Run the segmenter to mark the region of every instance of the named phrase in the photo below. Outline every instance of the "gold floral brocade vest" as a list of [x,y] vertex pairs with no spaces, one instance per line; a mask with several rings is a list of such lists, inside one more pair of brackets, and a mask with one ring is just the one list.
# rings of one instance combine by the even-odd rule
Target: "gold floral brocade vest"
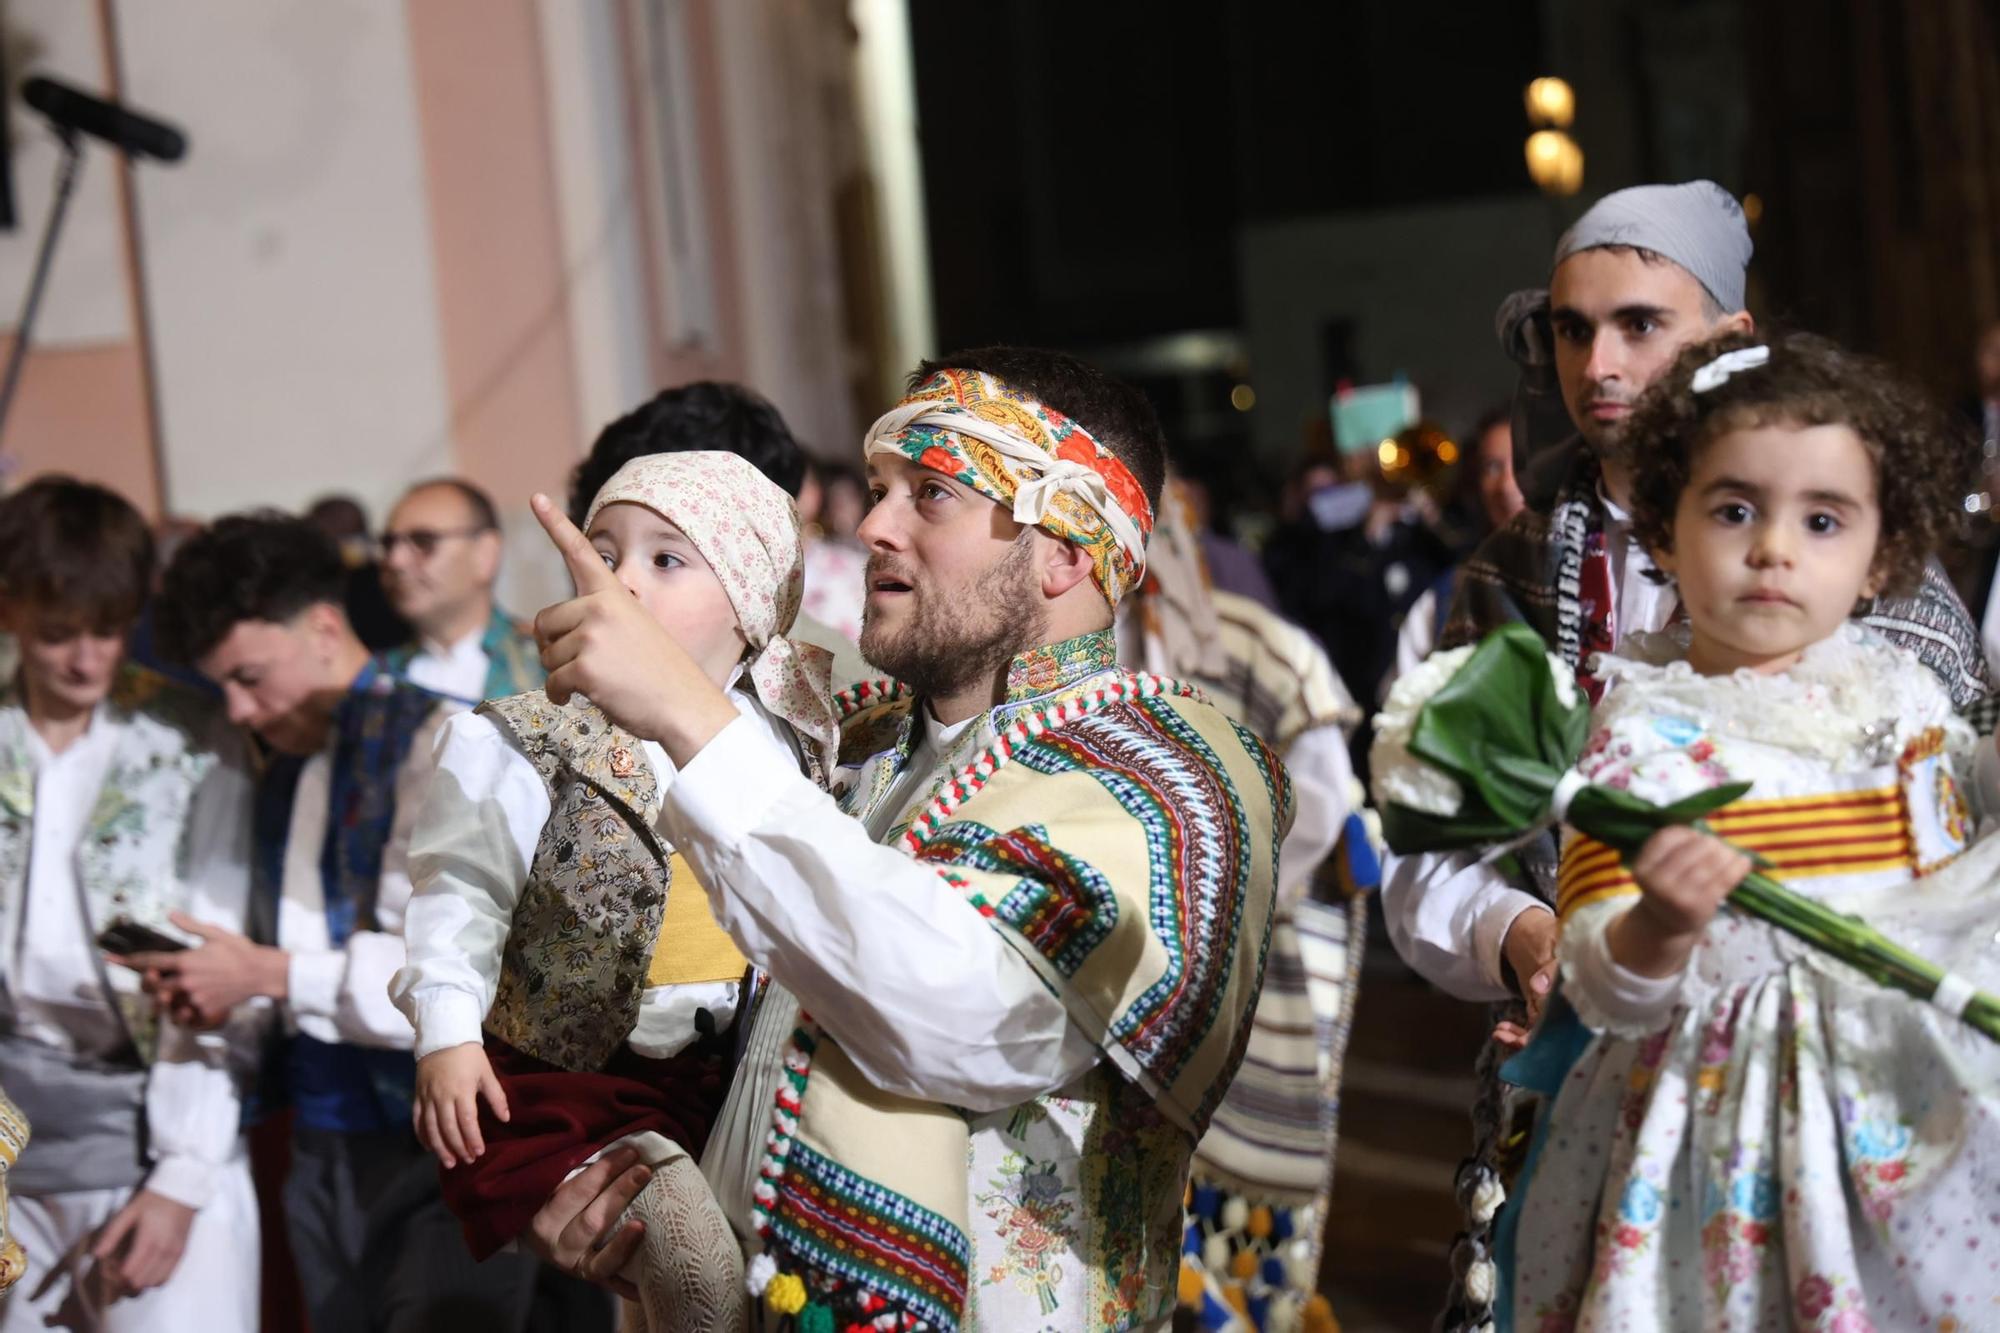
[[[485,1029],[527,1055],[570,1071],[603,1070],[631,1034],[647,985],[739,974],[744,963],[710,915],[706,894],[684,863],[655,833],[660,787],[640,742],[580,697],[557,707],[539,690],[484,704],[477,710],[493,719],[531,762],[547,787],[552,807],[513,916]],[[670,895],[687,897],[668,911]],[[700,977],[687,974],[698,957]]]

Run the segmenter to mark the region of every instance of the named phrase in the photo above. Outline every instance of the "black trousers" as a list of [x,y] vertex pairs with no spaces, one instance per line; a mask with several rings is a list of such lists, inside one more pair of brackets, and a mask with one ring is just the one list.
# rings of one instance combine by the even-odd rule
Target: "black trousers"
[[528,1252],[496,1254],[482,1264],[471,1260],[458,1223],[440,1196],[437,1162],[407,1130],[348,1134],[301,1127],[295,1130],[291,1171],[283,1190],[287,1226],[313,1333],[528,1333],[532,1328],[609,1329],[612,1316],[609,1296],[545,1268]]

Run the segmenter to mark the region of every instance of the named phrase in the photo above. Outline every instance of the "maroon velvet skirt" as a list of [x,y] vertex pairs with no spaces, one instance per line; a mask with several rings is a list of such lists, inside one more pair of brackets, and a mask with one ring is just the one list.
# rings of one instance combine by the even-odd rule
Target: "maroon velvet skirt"
[[623,1046],[603,1072],[577,1073],[540,1061],[487,1033],[483,1046],[507,1099],[512,1118],[502,1124],[481,1099],[480,1128],[486,1151],[478,1160],[440,1171],[444,1200],[459,1219],[473,1257],[481,1261],[523,1233],[534,1214],[569,1173],[604,1146],[628,1134],[654,1130],[699,1156],[727,1091],[730,1042],[707,1036],[666,1061],[647,1059]]

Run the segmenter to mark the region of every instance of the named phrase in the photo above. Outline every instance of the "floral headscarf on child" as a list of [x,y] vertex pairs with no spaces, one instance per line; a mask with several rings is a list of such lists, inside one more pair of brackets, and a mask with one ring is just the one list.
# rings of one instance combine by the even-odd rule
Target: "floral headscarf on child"
[[818,760],[823,772],[832,771],[838,744],[838,725],[830,698],[831,655],[824,649],[787,638],[801,605],[805,566],[794,500],[741,456],[717,450],[646,455],[628,462],[599,489],[586,518],[585,530],[607,504],[624,502],[642,505],[676,526],[698,550],[722,585],[752,652],[745,671],[757,697],[769,711],[791,725]]

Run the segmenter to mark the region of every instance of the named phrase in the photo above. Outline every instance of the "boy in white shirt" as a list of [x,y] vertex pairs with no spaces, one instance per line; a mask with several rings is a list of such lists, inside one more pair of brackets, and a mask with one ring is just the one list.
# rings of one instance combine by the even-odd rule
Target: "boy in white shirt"
[[254,835],[255,921],[248,935],[213,931],[198,950],[137,957],[156,993],[192,1021],[213,1022],[250,1001],[280,1003],[290,1037],[269,1070],[292,1108],[292,1167],[284,1190],[286,1221],[312,1327],[320,1333],[478,1326],[493,1333],[524,1328],[535,1278],[533,1261],[514,1255],[474,1264],[439,1193],[435,1167],[409,1132],[413,1032],[387,997],[388,980],[403,963],[409,829],[431,773],[432,740],[451,705],[378,669],[341,609],[346,574],[335,545],[303,520],[267,513],[226,517],[182,547],[165,573],[159,619],[162,648],[219,685],[232,719],[257,731],[274,752],[259,781]]
[[243,739],[209,703],[124,663],[124,641],[150,584],[153,546],[142,517],[111,491],[65,478],[43,478],[0,503],[0,619],[21,645],[20,673],[0,698],[0,1080],[34,1123],[34,1149],[12,1168],[13,1229],[32,1257],[32,1277],[0,1298],[0,1331],[62,1326],[98,1330],[255,1329],[258,1315],[259,1245],[256,1204],[241,1135],[238,1077],[256,1043],[256,1013],[219,1032],[198,1032],[157,1012],[134,971],[106,958],[97,940],[115,922],[173,932],[243,927],[249,892],[250,778]]

